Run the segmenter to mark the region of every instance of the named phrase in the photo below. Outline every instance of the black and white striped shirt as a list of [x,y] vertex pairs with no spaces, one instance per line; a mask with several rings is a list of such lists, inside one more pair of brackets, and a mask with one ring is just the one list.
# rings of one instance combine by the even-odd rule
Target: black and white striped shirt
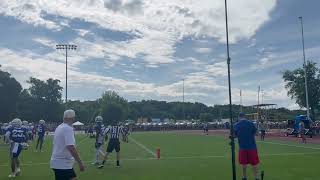
[[123,130],[122,127],[118,126],[111,126],[107,128],[106,129],[104,133],[105,134],[106,134],[110,135],[110,139],[119,139],[121,133],[122,134],[123,134]]

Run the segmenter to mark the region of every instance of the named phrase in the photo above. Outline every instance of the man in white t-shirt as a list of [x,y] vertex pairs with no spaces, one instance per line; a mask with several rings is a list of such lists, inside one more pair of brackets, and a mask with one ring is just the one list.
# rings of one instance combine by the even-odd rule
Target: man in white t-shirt
[[67,110],[64,112],[63,123],[58,126],[55,131],[54,136],[53,145],[53,149],[51,159],[50,166],[53,170],[55,174],[55,180],[76,180],[77,178],[73,168],[74,164],[76,160],[82,173],[85,169],[83,162],[82,162],[75,146],[75,142],[74,131],[72,125],[75,119],[75,112],[72,110]]

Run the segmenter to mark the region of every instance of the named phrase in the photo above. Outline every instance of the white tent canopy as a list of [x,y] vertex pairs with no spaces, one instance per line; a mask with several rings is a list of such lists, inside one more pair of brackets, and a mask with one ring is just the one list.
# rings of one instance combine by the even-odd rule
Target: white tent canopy
[[74,123],[73,122],[73,126],[83,126],[84,124],[79,121],[78,121]]

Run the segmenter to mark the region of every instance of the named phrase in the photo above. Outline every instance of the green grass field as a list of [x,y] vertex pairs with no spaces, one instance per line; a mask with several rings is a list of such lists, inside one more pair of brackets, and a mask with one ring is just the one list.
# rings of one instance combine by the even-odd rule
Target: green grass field
[[[115,168],[114,153],[104,169],[98,169],[91,164],[94,157],[94,140],[83,136],[77,136],[77,145],[82,158],[86,163],[87,170],[83,173],[78,173],[79,179],[88,180],[103,180],[107,179],[122,180],[210,180],[224,180],[231,179],[231,163],[229,142],[226,138],[218,136],[190,135],[158,132],[150,132],[146,133],[132,133],[130,143],[121,143],[122,163],[122,168]],[[269,141],[265,142],[258,142],[261,162],[261,167],[265,172],[265,180],[315,180],[319,179],[320,149],[320,145],[303,145],[295,143],[275,141]],[[22,175],[15,179],[38,180],[45,180],[54,179],[53,174],[48,165],[51,153],[51,138],[47,137],[43,154],[34,152],[32,147],[22,153],[21,159],[22,163]],[[8,146],[0,145],[0,179],[7,179],[10,169],[8,164],[9,160],[8,155]],[[155,159],[153,155],[158,147],[161,148],[161,160]],[[240,178],[240,171],[238,166],[237,173]],[[79,171],[77,165],[75,170]]]

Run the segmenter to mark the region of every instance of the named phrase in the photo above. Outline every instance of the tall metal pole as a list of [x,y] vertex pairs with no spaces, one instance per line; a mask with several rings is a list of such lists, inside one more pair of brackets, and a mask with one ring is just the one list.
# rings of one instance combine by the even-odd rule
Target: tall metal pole
[[303,19],[304,18],[300,17],[299,18],[301,25],[301,30],[302,40],[303,56],[303,61],[305,81],[305,87],[306,101],[307,115],[308,119],[310,118],[309,103],[308,89],[307,76],[307,71],[306,66],[307,66],[306,62],[305,49],[304,36]]
[[257,119],[259,123],[260,119],[260,107],[259,109],[260,105],[260,86],[258,86],[258,100],[257,109],[257,113],[258,117],[257,118],[259,119]]
[[228,21],[227,0],[225,0],[225,15],[226,31],[226,35],[227,53],[227,57],[228,73],[228,77],[229,95],[229,110],[230,126],[230,138],[231,142],[230,143],[231,147],[232,163],[232,174],[233,180],[236,180],[236,173],[235,156],[235,144],[234,139],[235,139],[234,135],[234,131],[233,126],[234,126],[232,110],[232,102],[231,87],[230,62],[231,61],[229,49],[229,38],[228,25]]
[[66,75],[65,76],[66,79],[65,84],[66,82],[65,86],[66,90],[65,93],[65,97],[66,107],[67,105],[67,101],[68,103],[67,99],[68,101],[67,97],[68,85],[67,87],[68,83],[68,72],[67,74],[68,68],[67,69],[68,65],[68,57],[67,59],[68,55],[68,48],[65,48],[65,52],[66,58],[65,56],[66,60],[66,65],[65,63],[66,67],[65,65],[66,70],[65,71]]
[[184,91],[184,85],[185,81],[183,78],[183,120],[187,120],[185,118],[185,102],[184,93],[185,89]]
[[77,48],[77,46],[76,45],[62,44],[58,44],[57,46],[56,44],[56,49],[59,50],[65,50],[65,62],[66,60],[65,65],[65,100],[66,106],[67,108],[68,100],[68,50],[76,50]]
[[240,88],[240,112],[243,112],[242,101],[242,90]]

